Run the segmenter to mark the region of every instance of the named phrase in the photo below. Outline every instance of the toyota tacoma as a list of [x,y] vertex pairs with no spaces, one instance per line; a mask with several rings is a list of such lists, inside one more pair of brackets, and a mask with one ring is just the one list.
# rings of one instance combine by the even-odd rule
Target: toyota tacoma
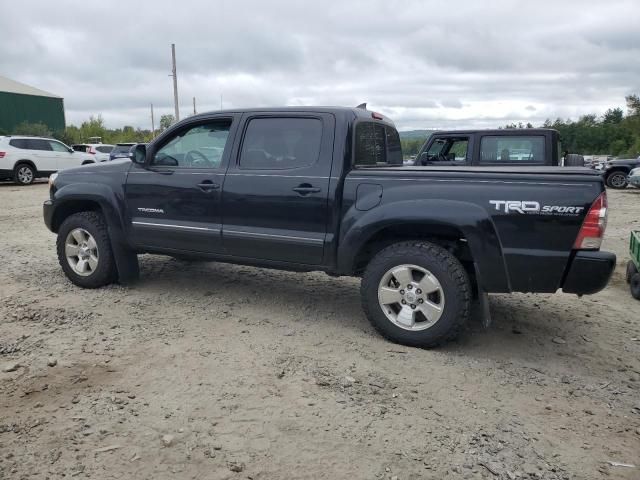
[[592,170],[581,168],[491,166],[487,167],[403,167],[399,135],[393,123],[383,115],[360,108],[289,107],[285,108],[224,111],[195,115],[174,125],[148,145],[136,145],[129,159],[66,170],[50,178],[50,197],[44,204],[44,221],[57,236],[57,257],[66,276],[79,287],[96,288],[116,281],[127,284],[139,277],[138,254],[153,253],[298,271],[323,271],[332,276],[361,276],[361,303],[368,319],[381,334],[394,342],[427,348],[454,338],[468,320],[473,298],[486,298],[487,293],[562,291],[579,295],[595,293],[605,287],[615,265],[615,255],[599,250],[606,224],[607,203],[602,177]]

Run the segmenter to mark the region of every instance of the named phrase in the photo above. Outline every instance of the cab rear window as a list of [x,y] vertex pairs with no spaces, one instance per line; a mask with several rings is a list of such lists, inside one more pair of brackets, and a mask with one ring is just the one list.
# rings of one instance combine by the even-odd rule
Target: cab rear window
[[544,136],[484,136],[481,141],[480,154],[480,163],[523,163],[544,164],[545,161],[544,156],[545,140]]
[[399,134],[396,129],[390,126],[372,122],[361,122],[356,125],[355,142],[355,157],[354,161],[355,165],[360,167],[375,166],[403,165],[402,151]]

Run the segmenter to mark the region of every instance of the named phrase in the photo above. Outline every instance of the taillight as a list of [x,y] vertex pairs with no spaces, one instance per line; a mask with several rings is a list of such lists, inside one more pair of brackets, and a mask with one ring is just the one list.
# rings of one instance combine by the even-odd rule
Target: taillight
[[90,148],[88,153],[92,154],[96,154],[96,150],[92,147]]
[[6,152],[0,151],[0,158],[4,158],[6,154]]
[[606,192],[603,192],[595,201],[591,206],[584,220],[574,244],[574,249],[585,250],[583,249],[596,250],[600,248],[606,227],[607,221],[607,201]]

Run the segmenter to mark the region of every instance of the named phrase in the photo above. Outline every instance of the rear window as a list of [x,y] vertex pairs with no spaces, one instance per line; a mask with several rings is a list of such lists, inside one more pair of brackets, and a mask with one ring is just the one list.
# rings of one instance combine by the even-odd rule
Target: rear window
[[481,163],[532,163],[545,164],[544,152],[545,142],[544,136],[484,136],[481,141],[480,158]]
[[73,150],[76,151],[83,152],[87,153],[88,152],[90,148],[88,145],[80,144],[74,144],[76,145],[72,145]]
[[128,145],[122,145],[118,144],[120,145],[116,145],[110,153],[128,153],[131,148],[133,145],[134,144]]
[[28,148],[27,141],[26,139],[13,139],[9,141],[9,145],[16,148],[22,149],[26,149]]
[[355,142],[355,166],[376,166],[399,165],[403,165],[402,152],[399,135],[396,129],[390,126],[372,122],[361,122],[356,125]]
[[99,146],[95,147],[95,150],[101,153],[110,153],[113,149],[115,147],[111,146]]

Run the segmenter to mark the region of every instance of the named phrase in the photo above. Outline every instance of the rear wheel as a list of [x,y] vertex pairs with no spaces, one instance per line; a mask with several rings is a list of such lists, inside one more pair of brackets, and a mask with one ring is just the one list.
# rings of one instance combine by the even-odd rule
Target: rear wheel
[[117,276],[117,272],[106,225],[101,214],[94,212],[81,212],[70,216],[62,224],[58,232],[57,245],[58,260],[66,276],[75,284],[84,288],[97,288],[114,282]]
[[626,270],[626,281],[628,284],[630,283],[632,278],[638,271],[633,261],[629,260],[627,263]]
[[35,169],[30,165],[25,163],[21,163],[16,166],[14,170],[14,181],[21,185],[28,185],[32,184],[35,179]]
[[425,242],[414,241],[398,243],[385,248],[374,257],[367,267],[362,280],[361,293],[363,308],[368,319],[378,332],[391,341],[410,346],[423,347],[432,347],[453,339],[459,334],[468,319],[471,300],[471,288],[465,269],[455,257],[439,246]]
[[617,171],[608,175],[606,181],[607,186],[616,189],[622,189],[626,188],[628,183],[627,178],[627,174],[621,171]]
[[630,283],[630,291],[632,295],[635,299],[640,300],[640,273],[635,273],[632,277]]

